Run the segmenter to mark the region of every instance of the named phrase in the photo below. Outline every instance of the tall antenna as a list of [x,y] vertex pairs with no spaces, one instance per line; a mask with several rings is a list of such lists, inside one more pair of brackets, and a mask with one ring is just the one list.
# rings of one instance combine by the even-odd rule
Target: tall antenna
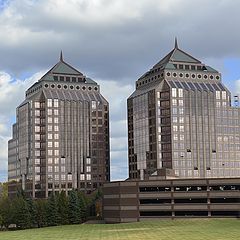
[[60,61],[63,62],[63,54],[61,49],[60,56]]
[[178,49],[178,44],[177,37],[175,37],[175,49]]

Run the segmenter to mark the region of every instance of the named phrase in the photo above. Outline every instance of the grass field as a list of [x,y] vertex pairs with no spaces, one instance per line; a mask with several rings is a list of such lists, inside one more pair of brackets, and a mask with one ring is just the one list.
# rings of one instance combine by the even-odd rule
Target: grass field
[[189,219],[187,220],[173,220],[149,221],[134,223],[112,224],[89,224],[75,225],[52,227],[37,229],[24,230],[4,232],[0,232],[0,240],[81,240],[86,239],[93,240],[97,239],[120,240],[140,240],[144,239],[163,240],[185,240],[183,239],[192,240],[240,240],[240,221],[236,219]]

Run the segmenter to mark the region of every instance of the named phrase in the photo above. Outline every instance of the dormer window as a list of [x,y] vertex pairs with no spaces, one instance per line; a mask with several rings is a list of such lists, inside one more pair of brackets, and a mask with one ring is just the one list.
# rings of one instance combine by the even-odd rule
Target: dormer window
[[207,69],[204,65],[202,68],[203,71],[207,71]]

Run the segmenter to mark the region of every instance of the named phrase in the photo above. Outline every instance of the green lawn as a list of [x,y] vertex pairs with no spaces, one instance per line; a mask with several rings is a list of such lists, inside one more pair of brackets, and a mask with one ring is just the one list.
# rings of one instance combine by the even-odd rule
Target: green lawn
[[52,227],[37,229],[24,230],[4,232],[0,232],[0,240],[79,240],[87,239],[92,240],[97,239],[120,240],[139,240],[143,239],[164,240],[185,240],[183,239],[192,240],[200,239],[205,240],[240,240],[240,221],[236,219],[188,219],[186,220],[173,220],[149,221],[134,223],[112,224],[91,224],[75,225]]

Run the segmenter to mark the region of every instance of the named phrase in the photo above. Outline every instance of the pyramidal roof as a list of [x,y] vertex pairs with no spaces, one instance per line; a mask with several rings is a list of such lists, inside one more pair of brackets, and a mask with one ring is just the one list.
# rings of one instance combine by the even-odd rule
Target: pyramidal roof
[[[148,71],[142,75],[139,79],[141,79],[148,76],[150,74],[154,72],[154,70],[158,69],[165,70],[165,69],[170,70],[175,70],[177,69],[176,65],[180,64],[185,65],[183,64],[190,65],[194,65],[201,66],[201,69],[204,71],[217,73],[218,71],[209,66],[206,65],[199,60],[195,58],[189,54],[179,48],[178,45],[177,39],[175,37],[175,42],[174,49],[170,52],[156,64]],[[189,71],[192,71],[190,68]]]
[[196,64],[201,64],[201,61],[193,57],[187,53],[180,49],[179,49],[176,37],[175,39],[175,45],[173,50],[169,53],[161,60],[155,65],[153,66],[156,67],[162,65],[167,65],[169,63],[178,62],[182,62]]
[[40,80],[54,80],[53,77],[53,75],[70,75],[83,76],[83,74],[73,67],[67,63],[63,60],[63,55],[61,50],[59,62],[48,71]]

